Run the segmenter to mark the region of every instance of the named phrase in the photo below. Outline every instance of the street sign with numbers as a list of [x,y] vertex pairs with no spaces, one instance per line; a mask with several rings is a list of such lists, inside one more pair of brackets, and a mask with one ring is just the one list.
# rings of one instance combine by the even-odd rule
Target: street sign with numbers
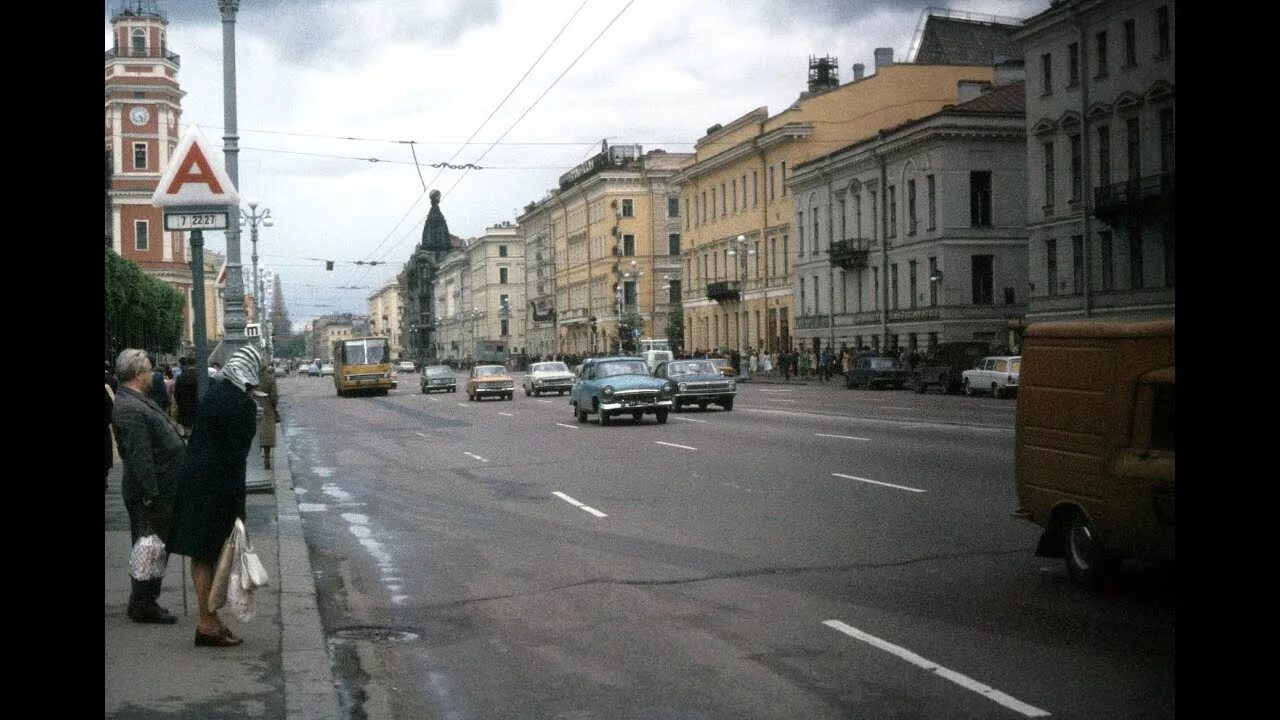
[[168,208],[164,214],[165,229],[172,231],[209,230],[225,230],[228,226],[228,214],[225,210],[219,211],[206,208]]

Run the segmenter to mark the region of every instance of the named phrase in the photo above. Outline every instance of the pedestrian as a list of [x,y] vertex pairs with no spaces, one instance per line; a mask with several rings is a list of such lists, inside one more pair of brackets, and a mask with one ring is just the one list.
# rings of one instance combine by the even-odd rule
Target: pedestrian
[[180,373],[174,383],[173,397],[176,408],[176,420],[183,438],[189,438],[195,420],[198,395],[198,381],[192,362],[188,357],[183,359],[187,365],[184,372]]
[[[221,363],[215,361],[210,363],[207,369],[208,377],[211,379],[218,379],[218,373],[222,367]],[[320,363],[316,363],[317,369]]]
[[791,376],[791,361],[790,354],[784,350],[779,352],[779,366],[782,372],[784,381],[789,381]]
[[[112,423],[123,466],[122,494],[130,522],[131,545],[146,536],[156,534],[166,545],[170,542],[177,483],[184,459],[184,445],[173,420],[150,398],[155,374],[145,350],[125,349],[117,358],[117,375],[120,381],[112,416]],[[163,578],[140,580],[131,577],[131,592],[127,611],[129,619],[139,623],[173,624],[177,619],[157,603]]]
[[153,380],[149,392],[149,396],[158,407],[163,411],[168,413],[170,404],[166,386],[166,379],[162,367],[156,365],[154,356],[149,356],[149,360],[152,365],[152,369]]
[[758,352],[752,349],[750,352],[748,365],[750,376],[754,376],[758,369]]
[[819,357],[819,363],[820,375],[823,382],[825,382],[830,378],[831,360],[831,354],[829,349],[823,348]]
[[262,408],[262,412],[258,432],[258,440],[263,453],[263,469],[271,469],[271,460],[272,450],[276,444],[276,424],[280,422],[280,417],[278,413],[278,394],[276,382],[271,368],[267,367],[261,374],[259,392],[255,393]]
[[209,604],[214,572],[225,540],[230,536],[237,518],[245,519],[245,485],[246,461],[256,430],[256,406],[251,394],[260,377],[261,353],[255,346],[247,345],[235,352],[220,373],[220,381],[213,384],[201,398],[179,485],[175,521],[169,551],[192,558],[191,576],[196,589],[198,610],[195,638],[195,646],[229,647],[241,644],[243,640],[230,631]]

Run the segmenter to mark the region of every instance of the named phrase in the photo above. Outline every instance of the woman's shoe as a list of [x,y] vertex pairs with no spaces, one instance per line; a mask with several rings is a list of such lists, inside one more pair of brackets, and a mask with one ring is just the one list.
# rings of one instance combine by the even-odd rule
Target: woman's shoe
[[229,631],[221,632],[217,634],[209,635],[196,630],[194,645],[198,647],[202,646],[215,647],[229,647],[241,645],[243,640],[237,636],[231,635]]

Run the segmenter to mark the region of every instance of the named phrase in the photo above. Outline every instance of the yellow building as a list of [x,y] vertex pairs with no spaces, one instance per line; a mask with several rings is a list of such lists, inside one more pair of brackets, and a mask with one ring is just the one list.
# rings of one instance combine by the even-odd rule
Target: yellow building
[[367,297],[370,334],[388,338],[391,357],[396,360],[409,359],[403,344],[401,316],[401,301],[398,281],[393,278],[373,294]]
[[685,242],[683,307],[685,315],[684,348],[690,351],[792,348],[794,320],[793,277],[800,244],[792,227],[795,215],[789,184],[791,168],[912,119],[928,116],[957,101],[959,82],[990,82],[995,74],[991,65],[943,65],[893,64],[891,49],[876,50],[876,73],[862,78],[862,65],[854,65],[854,81],[839,86],[832,58],[811,59],[809,89],[789,108],[771,117],[762,106],[724,125],[714,125],[695,145],[695,157],[674,178],[680,197]]
[[[670,179],[693,155],[654,150],[644,154],[640,145],[603,146],[602,152],[560,177],[559,188],[527,207],[519,218],[527,243],[533,243],[539,252],[549,244],[554,262],[553,272],[537,272],[535,280],[540,281],[529,298],[534,310],[529,338],[539,338],[538,328],[554,317],[557,344],[547,352],[570,354],[619,352],[620,327],[637,327],[643,337],[665,337],[669,310],[679,310],[681,236],[678,198]],[[531,349],[540,352],[541,340],[531,339]],[[554,307],[546,302],[553,287]]]

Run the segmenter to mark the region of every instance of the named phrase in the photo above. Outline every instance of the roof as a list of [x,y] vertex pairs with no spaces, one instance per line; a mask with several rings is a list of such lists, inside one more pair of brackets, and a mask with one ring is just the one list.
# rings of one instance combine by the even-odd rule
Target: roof
[[1003,114],[1025,114],[1025,81],[1019,81],[1006,85],[997,87],[975,99],[952,106],[943,107],[943,113],[984,114],[998,113]]
[[926,21],[919,47],[913,62],[917,64],[946,65],[994,65],[996,56],[1003,56],[1009,58],[1022,56],[1021,49],[1013,34],[1021,29],[1020,24],[983,20],[966,19],[930,14]]

